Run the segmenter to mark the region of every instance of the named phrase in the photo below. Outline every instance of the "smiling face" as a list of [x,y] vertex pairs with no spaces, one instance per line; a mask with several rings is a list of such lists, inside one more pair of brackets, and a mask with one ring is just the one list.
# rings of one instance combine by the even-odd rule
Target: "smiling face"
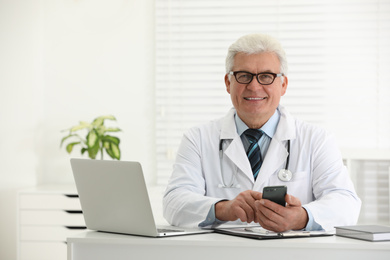
[[[229,77],[226,73],[225,80],[226,88],[231,97],[232,102],[236,110],[238,115],[248,127],[257,129],[263,126],[274,113],[279,104],[281,96],[285,94],[288,82],[287,78],[285,76],[282,84],[282,77],[276,77],[274,81],[271,85],[261,85],[255,78],[248,84],[241,84],[237,82],[234,76]],[[280,63],[276,54],[268,52],[264,52],[262,53],[254,54],[236,53],[234,60],[234,65],[232,71],[246,71],[255,74],[263,72],[271,72],[276,74],[280,73]]]

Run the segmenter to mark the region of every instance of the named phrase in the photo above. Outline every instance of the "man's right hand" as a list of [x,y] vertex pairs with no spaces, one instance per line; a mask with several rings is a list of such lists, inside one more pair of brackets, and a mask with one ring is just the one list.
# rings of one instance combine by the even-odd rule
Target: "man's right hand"
[[221,201],[215,204],[215,215],[218,220],[225,221],[234,221],[238,219],[244,222],[250,223],[256,219],[255,216],[256,209],[255,206],[255,201],[262,199],[262,193],[256,191],[250,190],[246,190],[248,191],[241,192],[235,199],[226,201]]

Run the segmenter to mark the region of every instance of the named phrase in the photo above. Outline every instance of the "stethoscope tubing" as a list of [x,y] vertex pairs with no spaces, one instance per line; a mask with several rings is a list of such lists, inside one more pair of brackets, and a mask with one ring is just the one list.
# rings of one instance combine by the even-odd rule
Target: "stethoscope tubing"
[[[239,184],[234,185],[233,182],[234,182],[236,178],[235,177],[237,176],[232,176],[232,183],[229,184],[231,185],[226,185],[224,180],[222,162],[224,150],[223,152],[223,142],[228,139],[221,139],[219,144],[220,160],[220,165],[223,183],[224,184],[220,184],[217,186],[224,188],[232,188],[239,187]],[[286,182],[291,180],[292,178],[292,174],[288,169],[289,165],[290,151],[290,140],[287,140],[287,150],[288,154],[287,156],[285,168],[280,170],[280,172],[288,173],[290,177],[281,177],[281,174],[278,174],[278,178],[282,181],[284,181]],[[288,176],[288,175],[282,175],[284,176]]]
[[289,163],[290,153],[290,140],[287,140],[287,151],[288,153],[286,161],[285,170],[288,170]]

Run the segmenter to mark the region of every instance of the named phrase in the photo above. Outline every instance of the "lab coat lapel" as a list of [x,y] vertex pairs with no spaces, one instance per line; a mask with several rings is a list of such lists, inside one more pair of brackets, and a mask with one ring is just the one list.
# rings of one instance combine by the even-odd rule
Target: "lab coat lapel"
[[234,117],[236,111],[233,107],[228,113],[224,119],[222,124],[221,131],[220,139],[228,140],[232,140],[229,145],[229,146],[224,149],[224,155],[232,161],[248,178],[253,184],[254,182],[253,173],[243,145],[240,137],[237,133]]
[[233,140],[227,149],[226,148],[225,154],[243,173],[247,176],[252,183],[254,182],[254,179],[251,167],[248,159],[243,145],[240,136],[239,137],[237,133],[236,139],[235,137]]
[[259,173],[256,182],[254,189],[257,190],[263,186],[267,185],[270,176],[280,169],[285,162],[287,158],[288,154],[286,147],[280,141],[273,138],[271,142],[266,155],[264,159]]

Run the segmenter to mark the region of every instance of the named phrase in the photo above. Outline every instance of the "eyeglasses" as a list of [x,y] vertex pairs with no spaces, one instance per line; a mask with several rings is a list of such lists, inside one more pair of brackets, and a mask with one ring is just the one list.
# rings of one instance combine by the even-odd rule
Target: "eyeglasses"
[[283,75],[282,73],[278,74],[273,73],[269,72],[264,72],[256,74],[244,71],[230,71],[229,73],[230,75],[234,75],[237,82],[241,84],[248,84],[252,81],[254,76],[256,76],[257,81],[262,85],[271,85],[274,81],[276,77],[284,76]]

